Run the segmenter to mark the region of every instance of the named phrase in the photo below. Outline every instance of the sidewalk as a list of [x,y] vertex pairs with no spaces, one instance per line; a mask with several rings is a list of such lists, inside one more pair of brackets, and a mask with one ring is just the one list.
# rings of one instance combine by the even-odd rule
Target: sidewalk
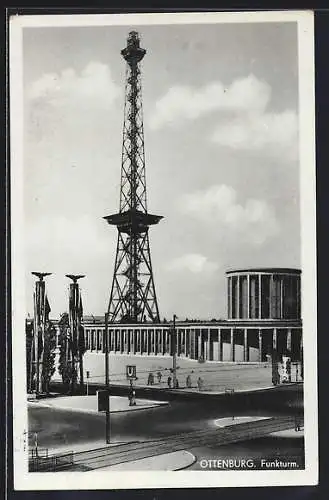
[[[249,422],[266,420],[272,417],[260,416],[238,416],[236,417],[228,417],[217,419],[213,423],[218,427],[225,427]],[[274,432],[268,435],[271,436],[286,438],[299,438],[304,437],[304,426],[298,432],[294,428],[281,431]]]
[[[40,400],[28,401],[28,405],[68,410],[75,412],[94,413],[98,414],[97,403],[97,395],[90,395],[88,396],[65,396],[61,397],[47,398]],[[117,396],[110,396],[110,413],[127,412],[159,407],[169,404],[165,401],[154,401],[146,399],[136,399],[136,406],[129,406],[129,402],[127,397]]]
[[110,471],[176,471],[184,469],[190,466],[196,461],[196,457],[189,451],[182,450],[180,451],[170,453],[146,458],[129,462],[125,462],[120,464],[97,469],[87,472]]

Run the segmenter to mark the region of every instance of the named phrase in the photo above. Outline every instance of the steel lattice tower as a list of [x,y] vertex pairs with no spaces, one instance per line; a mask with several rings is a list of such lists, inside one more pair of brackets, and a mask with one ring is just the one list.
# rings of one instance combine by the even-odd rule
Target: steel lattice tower
[[141,71],[140,64],[147,50],[141,48],[138,33],[133,31],[127,37],[127,46],[120,52],[126,63],[126,76],[124,118],[122,156],[120,199],[119,213],[104,217],[109,224],[117,226],[118,232],[118,237],[113,279],[108,311],[109,322],[139,323],[146,320],[154,322],[159,322],[159,314],[152,269],[148,231],[150,226],[158,223],[163,217],[149,214],[147,208],[145,169],[144,138],[142,104]]

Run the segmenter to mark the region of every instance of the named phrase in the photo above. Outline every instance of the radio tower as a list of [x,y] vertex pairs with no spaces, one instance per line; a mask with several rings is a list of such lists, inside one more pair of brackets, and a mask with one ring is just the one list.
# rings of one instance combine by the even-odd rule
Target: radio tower
[[124,118],[122,156],[120,199],[119,213],[105,217],[108,223],[117,227],[118,231],[118,237],[113,279],[108,311],[109,322],[137,323],[145,321],[159,322],[159,313],[155,289],[151,260],[148,231],[150,226],[156,224],[161,220],[162,216],[148,214],[147,209],[145,171],[144,138],[142,106],[141,74],[140,65],[146,51],[140,47],[140,42],[138,33],[132,30],[127,37],[127,46],[120,52],[126,63],[126,76]]

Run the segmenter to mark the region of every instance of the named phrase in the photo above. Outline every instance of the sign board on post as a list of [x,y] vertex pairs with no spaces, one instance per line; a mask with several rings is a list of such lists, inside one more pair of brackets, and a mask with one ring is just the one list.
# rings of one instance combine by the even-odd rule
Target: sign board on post
[[137,379],[136,372],[136,365],[126,365],[126,375],[127,379],[131,380],[136,379]]
[[99,390],[97,391],[98,411],[100,412],[104,412],[109,410],[109,391],[107,390]]
[[282,365],[281,382],[284,383],[290,383],[291,381],[291,358],[287,356],[283,356],[282,359]]

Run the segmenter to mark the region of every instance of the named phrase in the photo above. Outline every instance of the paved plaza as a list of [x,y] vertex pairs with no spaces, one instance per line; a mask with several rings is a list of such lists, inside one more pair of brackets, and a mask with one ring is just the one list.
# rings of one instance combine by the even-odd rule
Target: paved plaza
[[[221,393],[227,390],[244,391],[268,388],[272,386],[272,370],[271,363],[230,363],[206,362],[202,363],[185,358],[177,358],[177,377],[180,389],[198,391],[198,377],[202,378],[202,390],[208,392],[217,392]],[[126,377],[126,365],[135,365],[138,379],[134,382],[136,386],[149,386],[149,375],[153,375],[153,386],[160,388],[168,388],[168,377],[174,376],[171,372],[173,361],[171,356],[159,356],[117,355],[109,354],[110,384],[115,385],[129,384]],[[86,353],[84,360],[84,370],[89,372],[89,383],[102,384],[104,380],[104,356],[99,354]],[[292,382],[300,381],[294,365],[292,365]],[[186,387],[188,374],[191,379],[191,388]],[[57,375],[55,379],[60,380]]]

